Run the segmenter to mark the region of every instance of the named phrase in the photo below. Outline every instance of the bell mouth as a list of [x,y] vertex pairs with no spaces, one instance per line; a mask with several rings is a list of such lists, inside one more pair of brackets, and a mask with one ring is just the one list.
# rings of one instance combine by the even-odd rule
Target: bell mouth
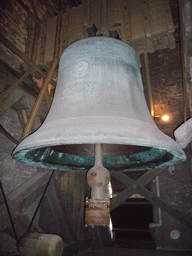
[[[67,171],[88,171],[94,164],[94,144],[76,144],[72,145],[61,145],[26,149],[18,151],[14,154],[14,158],[19,161],[24,162],[30,165],[34,165],[39,167],[62,170]],[[175,152],[173,154],[164,149],[149,147],[130,145],[107,144],[103,144],[103,164],[109,171],[114,171],[147,170],[170,165],[173,160]]]

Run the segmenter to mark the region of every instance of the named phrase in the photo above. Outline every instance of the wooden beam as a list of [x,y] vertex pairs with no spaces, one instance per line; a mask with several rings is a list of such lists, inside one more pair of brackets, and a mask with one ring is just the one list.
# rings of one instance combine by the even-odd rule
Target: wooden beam
[[[46,77],[46,73],[45,72],[40,69],[42,68],[40,68],[30,60],[27,57],[23,52],[18,49],[8,40],[0,33],[0,42],[2,42],[2,44],[10,50],[16,55],[29,65],[29,66],[33,68],[33,70],[40,74],[42,77]],[[55,88],[56,83],[52,80],[50,80],[50,82]]]
[[4,92],[0,100],[0,108],[2,104],[4,104],[5,101],[17,87],[21,84],[30,73],[32,68],[30,66],[29,68],[17,81],[17,82],[6,91]]
[[25,128],[21,136],[21,140],[23,139],[29,134],[33,124],[34,119],[40,107],[42,101],[45,95],[45,93],[47,89],[47,87],[51,80],[53,74],[55,70],[56,66],[58,62],[59,56],[60,34],[61,36],[61,25],[62,21],[61,16],[58,16],[57,23],[57,27],[55,43],[54,50],[54,57],[51,65],[50,66],[46,76],[43,82],[40,92],[32,109],[30,116],[28,120]]
[[120,172],[113,172],[113,177],[114,177],[119,181],[128,187],[132,188],[132,192],[133,194],[137,192],[138,193],[142,195],[149,201],[153,204],[160,208],[182,223],[188,228],[192,230],[192,221],[189,217],[178,210],[174,208],[154,194],[145,188],[136,181],[133,180],[124,174]]
[[0,115],[1,115],[5,112],[14,104],[20,100],[25,96],[24,90],[23,90],[19,88],[17,88],[17,89],[13,91],[11,95],[3,102],[5,103],[1,105],[0,111]]
[[46,196],[47,199],[51,210],[57,222],[58,228],[58,235],[59,235],[67,241],[72,241],[71,231],[71,227],[69,222],[67,220],[66,208],[64,207],[67,207],[63,205],[61,201],[61,198],[57,192],[58,192],[56,188],[57,186],[58,188],[59,184],[55,179],[52,179],[52,180],[47,191]]
[[0,124],[0,132],[4,135],[11,141],[15,144],[16,144],[16,145],[20,142],[16,140],[12,135],[7,132],[9,131],[6,131]]
[[42,23],[42,22],[38,17],[37,15],[37,18],[35,14],[34,16],[33,13],[32,14],[28,6],[21,0],[16,0],[16,1],[28,14],[34,21],[38,23]]
[[[135,192],[132,187],[129,186],[129,187],[125,189],[115,197],[111,200],[110,205],[110,210],[112,211],[117,207],[124,202]],[[165,171],[166,168],[158,168],[156,169],[147,171],[145,174],[140,177],[137,181],[139,184],[145,186],[152,180],[157,176],[164,171]],[[115,173],[113,172],[111,172],[112,177],[114,173],[115,176]]]
[[[50,172],[47,171],[46,173],[38,173],[24,183],[8,194],[6,196],[10,210],[12,217],[13,221],[19,218],[20,214],[36,201],[43,192],[45,188],[50,176]],[[3,230],[11,225],[7,211],[6,206],[2,199],[0,194],[1,203],[0,204],[0,210],[1,214],[0,223],[0,230]]]
[[42,4],[46,7],[48,11],[51,15],[52,17],[56,16],[56,13],[58,16],[59,12],[52,4],[51,4],[46,0],[40,0]]
[[39,20],[41,22],[39,18],[34,4],[34,0],[29,0],[30,6],[31,4],[31,8],[33,12],[33,13],[37,20]]

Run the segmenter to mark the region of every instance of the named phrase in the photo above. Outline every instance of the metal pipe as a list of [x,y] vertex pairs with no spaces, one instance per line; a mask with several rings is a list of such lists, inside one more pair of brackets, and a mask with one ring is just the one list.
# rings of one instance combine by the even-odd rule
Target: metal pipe
[[29,134],[33,124],[33,122],[39,109],[44,96],[47,89],[48,84],[49,84],[54,71],[58,62],[59,54],[59,48],[61,29],[61,19],[59,15],[58,17],[57,26],[57,30],[55,43],[54,54],[54,58],[52,64],[51,64],[46,76],[42,85],[40,92],[32,109],[31,113],[21,137],[21,141],[23,139]]
[[18,245],[18,241],[19,241],[18,237],[14,224],[11,214],[10,210],[6,197],[3,187],[2,183],[1,182],[0,180],[0,186],[2,193],[3,197],[6,207],[9,217],[13,231],[15,238],[17,246],[18,252],[19,250]]
[[21,84],[30,73],[32,68],[30,66],[29,69],[18,79],[16,83],[3,93],[3,94],[0,100],[0,107],[5,101],[17,87]]
[[[21,59],[25,62],[31,67],[32,67],[32,69],[39,73],[42,77],[46,77],[46,73],[42,71],[39,67],[30,60],[29,60],[23,52],[18,49],[8,40],[0,33],[0,40],[4,46],[10,50]],[[50,82],[55,88],[56,84],[53,80],[50,80]]]
[[102,155],[102,146],[103,148],[102,144],[95,144],[95,165],[100,166],[104,165],[103,164]]
[[154,110],[153,101],[152,94],[151,83],[150,74],[149,65],[148,56],[148,52],[146,52],[144,53],[145,69],[146,74],[147,86],[148,90],[149,104],[151,115],[154,116]]
[[[153,228],[160,227],[162,224],[162,215],[161,208],[158,207],[158,222],[149,224],[149,228],[151,229]],[[158,175],[155,179],[156,183],[156,186],[157,196],[160,197],[160,188],[159,181],[159,177]]]

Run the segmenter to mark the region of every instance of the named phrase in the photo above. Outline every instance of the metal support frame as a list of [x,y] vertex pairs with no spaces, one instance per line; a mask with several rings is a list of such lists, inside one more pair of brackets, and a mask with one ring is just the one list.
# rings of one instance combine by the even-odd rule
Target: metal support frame
[[[149,201],[153,204],[160,208],[182,223],[189,229],[189,233],[191,233],[192,227],[192,222],[190,218],[182,213],[178,210],[174,208],[164,201],[159,197],[151,192],[147,189],[144,186],[155,177],[158,172],[158,171],[153,174],[153,173],[152,169],[142,176],[136,181],[133,180],[126,175],[122,173],[118,172],[111,172],[111,175],[123,184],[129,187],[119,194],[119,198],[115,199],[120,201],[119,204],[122,202],[121,195],[123,192],[123,201],[127,199],[133,194],[138,193],[142,195]],[[111,206],[111,210],[115,208],[112,199]],[[163,171],[165,170],[163,168],[162,171],[159,171],[159,173]],[[149,174],[148,176],[148,172],[150,172]]]

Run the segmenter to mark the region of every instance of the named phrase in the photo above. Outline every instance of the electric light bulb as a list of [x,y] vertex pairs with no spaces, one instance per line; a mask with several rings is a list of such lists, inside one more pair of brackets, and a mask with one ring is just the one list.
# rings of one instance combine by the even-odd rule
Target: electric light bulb
[[162,118],[163,121],[168,121],[169,120],[169,116],[167,115],[163,115]]

